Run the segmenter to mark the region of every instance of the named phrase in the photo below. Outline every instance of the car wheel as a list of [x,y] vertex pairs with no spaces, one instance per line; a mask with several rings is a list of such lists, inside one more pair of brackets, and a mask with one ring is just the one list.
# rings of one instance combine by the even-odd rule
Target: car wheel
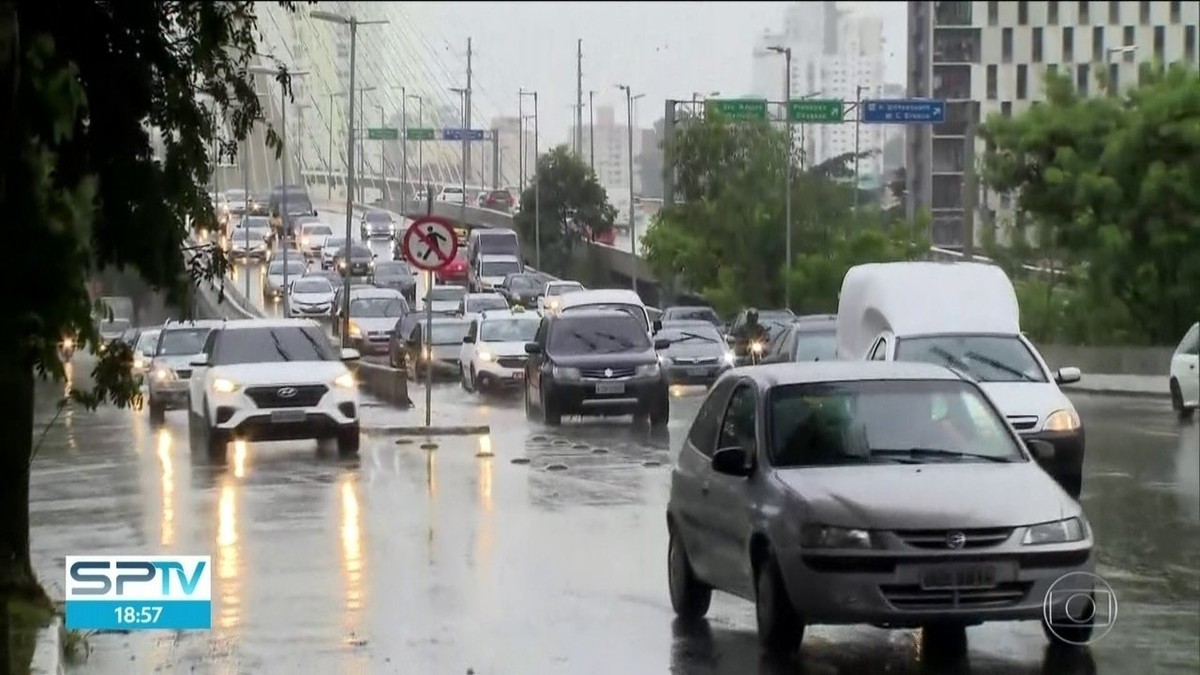
[[557,405],[547,397],[545,388],[543,388],[541,398],[541,407],[544,423],[550,426],[557,426],[561,425],[561,412]]
[[756,581],[756,611],[757,627],[760,644],[769,652],[788,655],[794,654],[798,649],[803,639],[804,625],[792,604],[784,586],[777,562],[771,555],[758,567]]
[[[1051,644],[1062,646],[1078,646],[1087,644],[1090,640],[1093,632],[1094,626],[1092,619],[1055,622],[1052,624],[1043,617],[1042,622],[1043,633]],[[1092,593],[1087,593],[1087,597],[1094,600]],[[1083,595],[1082,591],[1079,595]]]
[[651,427],[662,427],[668,425],[670,412],[669,393],[666,391],[657,396],[650,409],[649,414],[649,422]]
[[148,403],[148,407],[150,424],[155,427],[162,426],[165,422],[165,407],[157,403],[151,398]]
[[480,385],[474,365],[473,364],[470,368],[469,384],[471,391],[478,391],[482,392]]
[[358,455],[361,441],[360,428],[358,424],[354,424],[348,428],[339,430],[337,437],[337,450],[339,455],[343,457],[350,457]]
[[1195,412],[1195,408],[1185,406],[1183,399],[1181,388],[1177,379],[1172,378],[1170,382],[1170,392],[1172,403],[1172,407],[1179,419],[1185,421],[1190,419]]
[[668,554],[668,577],[670,598],[673,610],[678,617],[688,620],[696,620],[704,617],[710,606],[712,594],[712,588],[697,579],[687,556],[681,537],[676,532],[672,526],[669,531]]
[[528,385],[522,386],[523,392],[524,406],[525,416],[527,420],[532,421],[535,419],[534,411],[531,402],[530,394]]
[[460,363],[460,382],[461,386],[464,391],[471,392],[472,390],[469,383],[467,377],[466,370]]

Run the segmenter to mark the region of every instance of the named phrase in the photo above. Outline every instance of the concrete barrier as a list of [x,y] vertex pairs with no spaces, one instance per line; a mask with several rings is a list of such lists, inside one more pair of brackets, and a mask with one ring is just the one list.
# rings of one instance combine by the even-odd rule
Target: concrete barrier
[[404,409],[410,408],[414,405],[408,395],[408,381],[405,372],[387,366],[359,360],[353,368],[362,391],[369,393],[379,399],[388,403]]
[[1166,377],[1174,350],[1174,347],[1128,347],[1106,346],[1038,345],[1039,350],[1049,366],[1053,369],[1068,366],[1079,367],[1085,376],[1089,373],[1097,373],[1123,375],[1141,375]]

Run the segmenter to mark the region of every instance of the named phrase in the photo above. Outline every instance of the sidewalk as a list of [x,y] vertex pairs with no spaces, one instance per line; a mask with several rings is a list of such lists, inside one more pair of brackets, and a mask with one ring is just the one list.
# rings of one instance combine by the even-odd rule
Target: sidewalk
[[1168,380],[1165,374],[1161,376],[1105,374],[1094,374],[1084,373],[1080,382],[1061,387],[1067,393],[1084,393],[1144,397],[1169,398]]

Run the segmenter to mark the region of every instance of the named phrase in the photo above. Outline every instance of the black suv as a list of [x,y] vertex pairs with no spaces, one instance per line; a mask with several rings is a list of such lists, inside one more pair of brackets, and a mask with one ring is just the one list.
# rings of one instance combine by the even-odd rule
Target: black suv
[[537,408],[548,425],[559,425],[563,415],[589,415],[612,416],[632,413],[636,419],[645,418],[655,427],[667,425],[669,415],[669,386],[665,369],[661,367],[657,351],[668,347],[670,342],[662,340],[651,341],[642,322],[628,313],[615,310],[583,310],[564,314],[553,314],[543,317],[534,341],[526,344],[525,350],[530,356],[525,367],[524,401],[527,418],[533,419]]

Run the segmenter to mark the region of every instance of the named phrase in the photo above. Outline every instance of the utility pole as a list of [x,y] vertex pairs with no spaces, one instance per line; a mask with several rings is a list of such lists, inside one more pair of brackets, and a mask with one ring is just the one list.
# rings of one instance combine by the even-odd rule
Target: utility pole
[[472,38],[468,37],[467,41],[466,84],[464,96],[464,113],[463,120],[464,126],[463,171],[464,175],[463,182],[463,199],[466,200],[466,183],[465,179],[466,173],[471,164],[470,160],[471,154],[470,142],[467,138],[467,130],[472,128],[472,110],[473,68],[473,47]]
[[[424,178],[423,151],[424,143],[419,141],[418,144],[418,183],[422,185],[422,191],[413,190],[414,194],[424,194]],[[417,101],[418,105],[418,127],[423,127],[423,97],[420,95],[408,95]]]
[[402,215],[406,215],[408,211],[408,197],[409,193],[408,178],[407,135],[408,126],[407,109],[407,102],[408,98],[406,87],[401,86],[402,98],[402,128],[401,132],[402,154],[401,187],[400,202],[401,203]]
[[492,185],[493,189],[500,189],[500,168],[501,164],[499,140],[500,136],[499,129],[494,128],[491,130],[492,142],[492,154],[493,158],[492,175]]
[[583,108],[582,71],[582,39],[577,39],[577,89],[575,137],[576,156],[582,158],[583,142],[582,112]]
[[542,268],[540,257],[541,246],[540,227],[540,178],[537,171],[539,143],[538,93],[535,90],[533,93],[534,109],[534,148],[535,170],[535,238],[536,242],[535,251],[536,268],[540,271]]
[[979,102],[971,102],[969,109],[964,150],[964,173],[962,191],[964,240],[963,245],[963,260],[973,260],[975,246],[975,215],[977,200],[977,177],[975,165],[975,150],[977,127],[979,112]]
[[589,143],[589,165],[593,174],[595,174],[594,157],[594,97],[596,92],[593,90],[589,92],[589,125],[588,129]]
[[[788,281],[792,267],[792,216],[791,212],[792,192],[792,154],[794,150],[792,126],[790,119],[792,51],[790,47],[769,47],[770,50],[785,55],[785,107],[783,117],[787,132],[787,143],[785,171],[785,270],[783,282],[785,299],[785,308],[790,309],[790,285]],[[802,149],[801,162],[804,156]],[[802,144],[804,142],[802,129]]]
[[330,93],[329,116],[329,133],[327,163],[328,170],[327,191],[327,200],[332,202],[332,190],[334,179],[333,148],[334,140],[333,126],[334,108],[334,100],[337,93]]
[[861,108],[863,86],[859,84],[856,88],[855,121],[854,170],[855,183],[854,187],[853,204],[854,210],[856,213],[859,205],[859,195],[861,183],[860,178],[860,160],[859,156],[860,150]]
[[626,93],[627,101],[628,163],[630,196],[629,203],[629,226],[631,242],[631,250],[634,260],[631,277],[632,288],[636,293],[638,288],[637,271],[637,243],[634,198],[633,151],[633,97],[631,87],[627,85],[617,85]]
[[518,163],[518,186],[519,190],[523,195],[525,183],[525,142],[524,135],[525,119],[523,113],[524,90],[520,87],[518,99],[518,146],[519,150]]
[[467,198],[466,187],[467,175],[469,171],[468,157],[467,124],[467,107],[468,89],[455,87],[450,90],[460,95],[460,114],[462,141],[461,150],[461,168],[460,172],[462,199],[459,222],[464,223]]

